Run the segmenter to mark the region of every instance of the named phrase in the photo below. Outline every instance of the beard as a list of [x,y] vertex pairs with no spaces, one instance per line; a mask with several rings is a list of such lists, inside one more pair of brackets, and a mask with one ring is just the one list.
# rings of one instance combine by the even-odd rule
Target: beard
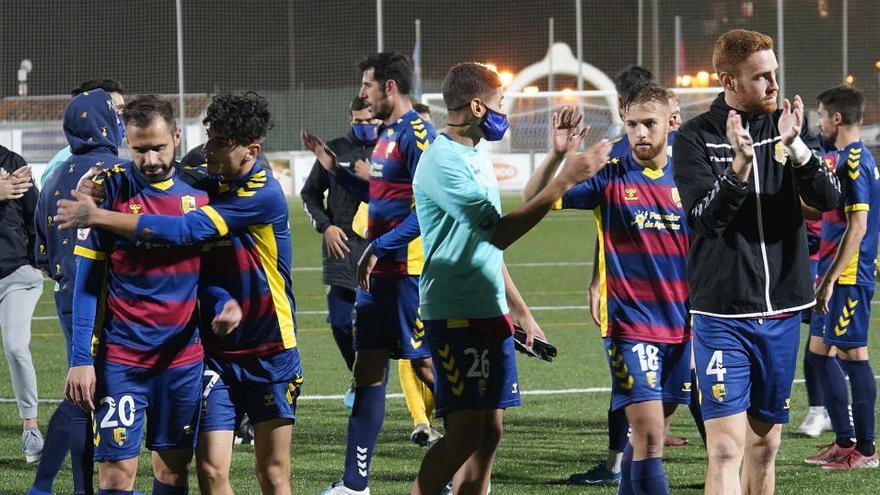
[[[663,152],[664,142],[661,142],[657,144],[652,144],[648,142],[643,142],[633,146],[632,147],[633,153],[639,160],[650,161],[656,158]],[[638,146],[640,144],[645,144],[649,145],[648,147]]]
[[766,114],[775,112],[778,109],[777,94],[774,94],[772,99],[763,99],[768,95],[762,95],[761,99],[750,103],[744,110],[748,113],[753,114]]
[[151,183],[156,182],[160,182],[168,178],[172,166],[171,164],[157,163],[145,163],[137,167],[143,176],[148,179]]
[[387,95],[384,92],[381,99],[371,105],[371,111],[374,118],[385,121],[389,116],[390,117],[393,111],[393,108]]

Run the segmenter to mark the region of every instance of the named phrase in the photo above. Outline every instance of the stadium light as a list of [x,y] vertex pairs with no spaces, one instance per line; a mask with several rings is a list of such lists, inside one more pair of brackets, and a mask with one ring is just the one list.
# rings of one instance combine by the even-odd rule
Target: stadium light
[[577,101],[577,98],[573,95],[573,91],[572,88],[567,87],[562,89],[562,95],[561,99],[564,101]]
[[854,82],[854,77],[852,74],[848,74],[846,77],[846,84],[851,86]]
[[540,91],[538,87],[533,85],[531,86],[527,86],[523,88],[523,92],[529,94],[535,94],[539,92]]
[[720,79],[717,73],[718,72],[714,72],[710,75],[710,79],[715,82],[718,82]]
[[692,76],[686,74],[686,75],[681,76],[680,82],[679,86],[684,87],[690,87],[693,81],[693,80]]
[[880,70],[880,60],[877,60],[874,65],[877,70]]
[[500,71],[499,76],[503,87],[508,87],[514,78],[514,74],[512,72],[504,70],[506,71]]
[[710,79],[710,74],[706,71],[699,71],[696,75],[696,80],[697,84],[696,85],[700,87],[708,87]]

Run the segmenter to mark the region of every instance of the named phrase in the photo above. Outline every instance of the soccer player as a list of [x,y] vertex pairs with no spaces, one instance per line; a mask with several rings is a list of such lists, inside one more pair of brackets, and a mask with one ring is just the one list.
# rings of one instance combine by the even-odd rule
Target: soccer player
[[397,53],[378,53],[361,61],[362,83],[359,95],[368,103],[375,117],[383,120],[385,126],[372,153],[370,179],[366,182],[341,165],[321,141],[307,132],[301,135],[305,147],[315,153],[319,161],[340,185],[369,205],[368,245],[358,267],[359,290],[356,297],[355,363],[353,373],[355,385],[355,402],[349,419],[344,473],[342,479],[329,486],[323,493],[330,495],[367,494],[369,469],[376,443],[384,420],[386,375],[389,359],[409,359],[419,379],[433,387],[434,379],[430,351],[424,337],[424,328],[418,316],[419,299],[418,282],[423,263],[422,245],[417,217],[413,208],[412,181],[420,157],[434,139],[437,131],[413,110],[408,94],[412,86],[413,69],[406,57]]
[[[425,265],[419,284],[422,317],[428,334],[437,380],[435,385],[437,414],[446,420],[446,434],[425,454],[411,494],[438,494],[452,477],[454,494],[486,494],[494,457],[502,435],[504,409],[520,404],[511,320],[521,324],[527,333],[527,346],[535,336],[544,337],[504,267],[502,252],[539,222],[566,190],[596,173],[604,165],[611,144],[604,140],[591,147],[583,156],[574,154],[587,132],[569,128],[555,130],[564,134],[570,144],[562,172],[537,196],[505,216],[501,215],[500,196],[488,154],[478,142],[501,140],[508,127],[507,116],[499,112],[503,93],[500,79],[494,71],[478,63],[463,63],[451,67],[442,84],[444,102],[449,112],[447,129],[424,154],[414,180],[416,205],[424,237]],[[557,166],[563,157],[553,149],[548,160]]]
[[[332,180],[321,164],[316,162],[313,166],[300,193],[305,210],[316,230],[322,234],[323,283],[329,287],[327,294],[328,319],[334,339],[350,372],[354,363],[353,327],[354,323],[354,305],[357,286],[356,267],[366,246],[363,232],[358,233],[353,228],[353,221],[358,213],[361,201],[348,193]],[[368,160],[378,137],[379,120],[375,119],[364,101],[359,97],[354,97],[349,106],[350,131],[343,136],[329,141],[327,145],[345,167],[353,168],[357,162]],[[344,404],[349,408],[353,406],[354,393],[351,386],[344,396]]]
[[[55,229],[53,219],[58,198],[68,198],[82,176],[93,167],[110,168],[123,162],[116,155],[123,138],[116,120],[120,118],[113,104],[112,95],[99,88],[83,92],[73,98],[65,110],[63,121],[65,132],[72,154],[49,174],[40,192],[35,219],[36,240],[35,253],[37,263],[58,284],[54,294],[56,309],[67,348],[68,364],[72,358],[72,314],[73,290],[76,271],[76,257],[73,252],[76,244],[75,231]],[[47,438],[30,495],[44,495],[52,492],[52,486],[69,450],[71,454],[74,494],[92,493],[93,464],[92,459],[91,417],[89,413],[68,400],[63,400],[49,422]],[[81,118],[84,112],[88,118]]]
[[[685,272],[688,238],[684,212],[673,179],[666,150],[668,129],[674,122],[666,89],[653,83],[636,85],[625,94],[623,104],[624,122],[629,143],[634,143],[633,151],[621,157],[614,157],[598,174],[568,191],[562,198],[561,208],[595,209],[600,236],[598,262],[600,279],[600,325],[612,375],[612,410],[624,409],[632,432],[624,455],[619,493],[669,493],[661,461],[667,424],[678,404],[689,404],[691,388],[691,348],[686,305],[687,295]],[[524,198],[531,197],[555,172],[555,168],[537,169],[525,189]]]
[[[204,118],[209,140],[204,146],[208,172],[221,178],[209,204],[195,209],[182,216],[154,215],[124,215],[95,207],[90,197],[77,193],[78,202],[59,201],[59,218],[67,225],[90,225],[112,230],[117,234],[143,242],[182,245],[216,240],[209,263],[204,264],[203,276],[211,293],[206,295],[213,304],[203,304],[203,319],[213,332],[201,332],[208,354],[198,451],[200,490],[212,493],[233,493],[229,481],[234,429],[245,412],[254,426],[255,470],[263,494],[289,495],[290,445],[302,375],[296,339],[291,274],[291,244],[286,197],[271,172],[256,163],[264,139],[272,124],[267,100],[251,92],[241,95],[215,96]],[[241,301],[241,325],[231,319],[228,306],[235,300]]]
[[687,269],[694,338],[694,354],[707,436],[708,466],[705,493],[772,493],[775,487],[775,460],[780,442],[781,424],[788,422],[791,385],[796,363],[801,311],[815,304],[800,200],[822,212],[835,206],[840,194],[839,183],[809,146],[817,144],[803,118],[803,104],[799,96],[777,109],[776,59],[771,37],[753,31],[733,30],[721,36],[714,46],[713,63],[724,89],[708,111],[685,123],[676,135],[673,154],[675,178],[686,214],[691,238]]
[[[184,494],[188,492],[187,475],[198,427],[204,355],[195,314],[201,254],[199,247],[166,247],[138,242],[97,229],[78,230],[74,254],[78,256],[73,291],[73,330],[71,366],[66,383],[66,397],[95,414],[94,458],[99,464],[100,493],[129,494],[133,489],[141,440],[153,453],[153,494]],[[107,163],[108,169],[95,179],[106,191],[102,206],[133,218],[146,213],[180,215],[207,203],[208,196],[176,177],[173,159],[180,132],[174,121],[170,103],[153,96],[142,96],[130,101],[123,112],[133,163],[115,165]],[[112,126],[100,126],[100,132],[118,138],[114,118]],[[101,118],[84,110],[79,118]],[[92,352],[93,330],[97,339],[96,353]]]
[[[880,233],[880,175],[873,157],[859,136],[864,104],[862,93],[852,87],[842,86],[823,91],[818,97],[818,126],[823,138],[833,143],[838,152],[836,175],[840,181],[843,194],[841,206],[823,216],[822,236],[830,241],[832,258],[816,290],[816,311],[825,314],[823,337],[811,336],[808,356],[815,361],[819,386],[826,394],[826,407],[837,439],[821,453],[805,461],[810,464],[821,464],[826,469],[878,468],[878,457],[874,446],[876,390],[876,383],[868,357],[867,343],[872,301],[875,284],[878,237]],[[852,396],[852,424],[850,420],[845,382],[840,366],[849,377]]]

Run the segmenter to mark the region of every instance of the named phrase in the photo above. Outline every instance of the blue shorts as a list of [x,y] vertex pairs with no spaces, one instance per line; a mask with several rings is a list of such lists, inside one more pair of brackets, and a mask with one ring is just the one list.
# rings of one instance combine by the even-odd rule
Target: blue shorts
[[520,397],[512,326],[507,316],[489,319],[455,320],[436,320],[424,321],[432,353],[435,382],[434,388],[436,416],[441,417],[458,410],[483,410],[502,409],[520,405]]
[[812,308],[803,311],[809,311],[812,313],[809,322],[809,333],[811,337],[813,336],[823,338],[824,334],[824,330],[825,324],[827,320],[827,316],[828,315],[814,312]]
[[205,368],[202,391],[202,415],[200,423],[200,431],[232,431],[236,429],[245,413],[252,424],[279,419],[295,422],[297,399],[300,395],[303,379],[299,360],[298,347],[283,352],[282,355],[296,360],[293,375],[277,381],[266,381],[255,379],[255,374],[247,372],[247,367],[233,362],[220,363],[216,360],[209,360],[209,366]]
[[424,327],[418,317],[419,297],[417,276],[405,276],[403,277],[371,277],[370,282],[370,292],[358,289],[355,306],[356,314],[354,336],[354,350],[369,349],[384,349],[389,351],[393,359],[420,359],[430,357],[431,353],[424,343]]
[[146,446],[149,450],[158,451],[194,448],[199,423],[201,380],[204,365],[202,361],[174,368],[158,369],[139,368],[100,360],[94,364],[97,377],[94,446],[94,460],[98,462],[130,459],[138,456],[146,425]]
[[691,355],[691,341],[679,344],[657,343],[636,340],[603,338],[612,375],[612,410],[617,410],[630,404],[655,400],[666,403],[689,404],[692,384],[690,371]]
[[703,420],[729,416],[745,411],[752,417],[768,423],[783,424],[789,421],[790,394],[796,366],[800,336],[800,315],[774,319],[745,319],[723,318],[694,314],[694,351],[696,374],[701,397]]
[[823,340],[825,344],[846,348],[855,348],[867,346],[871,312],[871,304],[874,292],[874,287],[857,285],[836,285],[828,303],[829,312],[826,316]]

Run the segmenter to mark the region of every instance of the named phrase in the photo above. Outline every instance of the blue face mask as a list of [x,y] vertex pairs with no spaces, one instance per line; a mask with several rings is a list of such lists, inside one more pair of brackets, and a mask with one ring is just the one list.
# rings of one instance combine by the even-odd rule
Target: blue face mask
[[377,140],[378,136],[378,132],[379,124],[352,124],[352,129],[357,139],[363,142],[372,142]]
[[498,141],[502,139],[509,127],[509,124],[507,115],[493,110],[486,106],[487,111],[480,124],[480,127],[487,141]]

